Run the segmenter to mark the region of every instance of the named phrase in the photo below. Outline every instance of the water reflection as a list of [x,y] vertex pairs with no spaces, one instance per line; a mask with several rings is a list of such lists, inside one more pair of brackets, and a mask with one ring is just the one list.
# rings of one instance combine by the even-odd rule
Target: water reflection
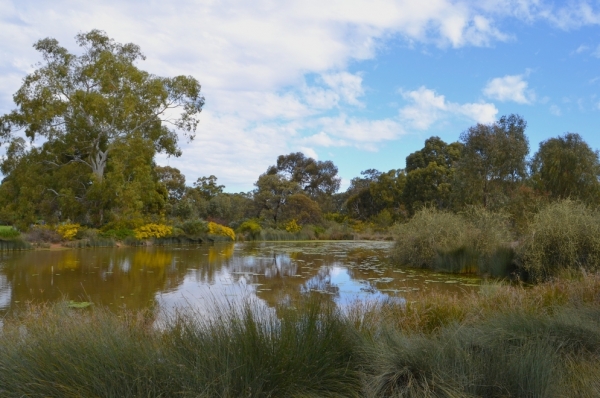
[[256,298],[272,308],[280,304],[291,305],[303,295],[318,294],[339,304],[345,304],[361,298],[379,300],[390,296],[402,301],[413,292],[421,290],[444,289],[460,293],[477,288],[478,280],[409,270],[400,270],[390,266],[386,260],[392,245],[388,242],[305,242],[295,243],[222,244],[191,247],[155,247],[44,251],[0,254],[0,314],[29,302],[65,300],[87,301],[116,308],[139,309],[151,307],[170,309],[186,305],[204,313],[216,303],[234,303],[249,297]]

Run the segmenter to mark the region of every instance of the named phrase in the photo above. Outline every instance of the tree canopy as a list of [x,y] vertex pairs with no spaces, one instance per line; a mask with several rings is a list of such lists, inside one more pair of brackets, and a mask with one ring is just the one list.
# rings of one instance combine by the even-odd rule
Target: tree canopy
[[[141,218],[143,213],[162,213],[168,194],[180,197],[176,189],[167,193],[165,184],[160,184],[153,158],[158,151],[178,157],[181,153],[178,146],[179,134],[193,139],[204,102],[198,81],[191,76],[159,77],[139,69],[135,64],[145,58],[136,44],[119,44],[98,29],[76,35],[77,42],[82,49],[80,56],[71,53],[54,39],[46,38],[34,43],[34,48],[40,52],[43,60],[35,71],[25,77],[22,85],[13,97],[17,109],[0,117],[0,144],[8,144],[6,154],[0,166],[6,181],[0,189],[7,206],[15,207],[12,218],[28,224],[38,218],[78,220],[85,223],[103,224],[115,217]],[[31,201],[46,205],[17,210],[17,203]],[[29,147],[22,134],[34,144]]]
[[579,134],[568,133],[563,136],[549,139],[540,143],[539,149],[532,159],[531,167],[533,184],[539,190],[549,193],[551,197],[559,199],[580,199],[588,202],[597,200],[600,194],[600,163],[598,151],[593,151]]
[[[200,94],[200,85],[194,77],[178,76],[171,78],[155,76],[138,68],[135,62],[145,58],[136,44],[119,44],[98,29],[76,35],[77,42],[84,52],[80,55],[74,55],[52,38],[41,39],[33,47],[42,54],[43,61],[34,72],[25,77],[23,84],[13,97],[17,108],[0,119],[3,128],[0,137],[4,143],[12,141],[15,131],[23,129],[27,137],[32,140],[41,137],[51,142],[57,140],[68,144],[61,148],[62,163],[77,162],[87,166],[99,182],[104,178],[108,158],[113,150],[125,140],[136,134],[152,142],[156,151],[178,156],[182,153],[178,147],[178,132],[182,132],[192,140],[198,123],[197,115],[202,111],[204,99]],[[178,111],[178,116],[172,116]]]

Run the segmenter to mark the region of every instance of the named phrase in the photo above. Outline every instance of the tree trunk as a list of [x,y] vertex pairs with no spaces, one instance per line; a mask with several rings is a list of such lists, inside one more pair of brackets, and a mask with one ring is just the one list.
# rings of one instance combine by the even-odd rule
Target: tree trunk
[[90,155],[90,163],[92,170],[98,181],[102,181],[107,162],[108,150],[104,151],[100,150],[96,144],[94,154]]

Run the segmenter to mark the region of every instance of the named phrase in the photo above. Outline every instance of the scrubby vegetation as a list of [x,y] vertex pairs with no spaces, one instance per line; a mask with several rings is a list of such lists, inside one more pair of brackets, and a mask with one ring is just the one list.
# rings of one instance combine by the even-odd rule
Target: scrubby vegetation
[[548,282],[529,288],[494,283],[483,287],[481,291],[464,297],[424,294],[405,304],[395,302],[358,304],[342,310],[311,297],[291,308],[278,308],[277,313],[248,301],[244,307],[215,308],[208,316],[184,312],[156,317],[151,311],[113,314],[102,308],[72,309],[65,304],[35,306],[5,321],[0,344],[0,395],[8,397],[33,396],[92,396],[297,397],[316,396],[376,397],[571,396],[594,397],[600,395],[600,275],[580,274],[576,279]]

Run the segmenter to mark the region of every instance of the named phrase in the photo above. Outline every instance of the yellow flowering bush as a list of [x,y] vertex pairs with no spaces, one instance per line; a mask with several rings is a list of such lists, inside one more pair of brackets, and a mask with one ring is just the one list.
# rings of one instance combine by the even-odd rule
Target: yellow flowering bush
[[153,238],[159,238],[171,235],[173,230],[173,227],[161,224],[149,223],[135,229],[135,238],[141,240]]
[[301,231],[302,229],[302,227],[297,223],[296,219],[293,219],[291,220],[285,224],[285,230],[290,233],[296,233]]
[[208,233],[212,235],[224,236],[228,237],[232,240],[235,241],[235,233],[232,229],[222,225],[213,222],[209,222],[208,225]]
[[76,235],[78,231],[81,227],[79,224],[75,224],[70,223],[66,224],[62,224],[56,227],[56,231],[63,239],[68,240],[72,240]]

